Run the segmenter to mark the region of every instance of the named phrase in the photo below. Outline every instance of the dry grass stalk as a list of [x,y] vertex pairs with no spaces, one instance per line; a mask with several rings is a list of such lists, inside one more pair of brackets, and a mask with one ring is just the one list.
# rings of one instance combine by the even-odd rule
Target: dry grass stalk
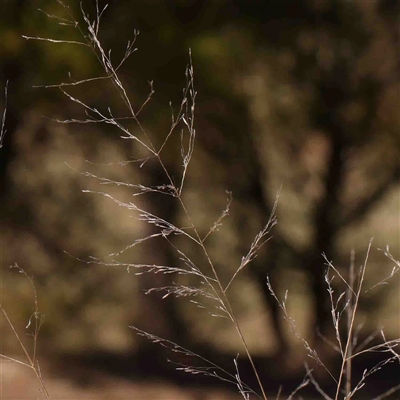
[[[289,323],[293,333],[303,344],[308,356],[325,370],[335,383],[336,391],[334,398],[328,395],[314,377],[311,368],[306,364],[306,370],[310,381],[325,400],[337,400],[341,398],[349,400],[365,386],[366,379],[386,365],[396,361],[400,362],[400,354],[394,350],[400,346],[400,338],[392,340],[387,340],[383,331],[380,331],[383,340],[380,344],[368,347],[368,343],[374,339],[376,335],[371,335],[361,343],[358,343],[358,330],[355,324],[355,320],[359,303],[361,296],[373,288],[385,283],[400,271],[400,263],[390,253],[387,247],[385,254],[395,265],[388,276],[367,290],[363,287],[372,240],[369,244],[364,262],[356,273],[354,266],[354,252],[352,252],[349,273],[349,282],[345,279],[341,273],[323,253],[328,268],[325,277],[328,292],[331,304],[331,314],[336,343],[332,342],[320,334],[325,343],[339,353],[341,358],[341,366],[337,377],[328,367],[306,339],[302,337],[297,328],[295,320],[288,313],[287,307],[288,291],[285,292],[284,299],[280,300],[274,291],[268,278],[266,283],[272,295],[276,300],[283,312],[284,317]],[[371,368],[365,369],[360,379],[355,384],[352,380],[352,363],[355,358],[363,354],[375,352],[389,353],[391,355]],[[337,296],[332,286],[335,276],[330,274],[332,269],[344,284],[346,289]],[[397,385],[372,400],[382,400],[400,389],[400,385]],[[343,335],[342,323],[345,324],[345,335]]]
[[40,385],[40,390],[43,396],[47,400],[51,400],[51,397],[47,389],[41,373],[40,367],[36,353],[39,334],[41,328],[44,321],[44,315],[39,312],[37,295],[35,286],[32,278],[28,276],[24,269],[21,268],[16,264],[10,267],[17,269],[19,273],[23,274],[28,281],[32,290],[34,299],[34,310],[25,329],[29,329],[33,325],[33,332],[27,334],[33,338],[33,348],[31,353],[30,353],[20,337],[16,328],[2,304],[0,302],[0,309],[15,337],[26,358],[26,361],[22,361],[18,359],[1,354],[0,355],[3,359],[22,365],[33,370]]
[[[177,369],[190,373],[211,376],[234,384],[244,399],[249,400],[251,395],[267,400],[267,395],[240,326],[229,301],[228,290],[238,274],[256,257],[259,250],[269,239],[270,231],[277,222],[276,211],[278,195],[269,219],[262,230],[255,237],[248,252],[227,283],[223,283],[207,249],[206,240],[215,232],[229,213],[232,198],[229,193],[226,207],[207,233],[202,237],[194,224],[182,195],[189,165],[193,154],[196,134],[194,123],[197,92],[194,87],[194,73],[190,51],[188,65],[186,69],[186,83],[179,109],[176,115],[172,112],[171,126],[161,145],[156,147],[140,121],[139,116],[152,97],[154,91],[152,81],[147,99],[137,107],[133,105],[119,77],[119,70],[135,50],[134,45],[139,31],[134,31],[134,39],[128,42],[122,59],[114,65],[110,53],[104,50],[98,36],[102,16],[107,7],[100,9],[96,0],[96,13],[93,19],[85,12],[81,2],[81,11],[84,23],[80,24],[67,5],[58,0],[66,13],[66,18],[44,13],[62,25],[70,26],[79,31],[83,41],[24,36],[25,39],[84,46],[91,50],[102,67],[105,75],[98,77],[43,86],[45,88],[57,88],[69,99],[84,109],[86,117],[82,119],[56,120],[60,123],[104,123],[116,127],[122,140],[132,140],[147,152],[147,156],[134,162],[139,162],[142,168],[151,157],[156,160],[164,174],[165,180],[164,185],[150,186],[120,182],[88,172],[79,172],[88,177],[98,180],[100,184],[107,185],[125,186],[132,190],[134,198],[153,192],[172,197],[177,201],[187,221],[187,226],[180,227],[146,210],[137,202],[123,202],[106,192],[83,190],[87,193],[94,193],[108,198],[133,213],[137,219],[156,228],[156,232],[135,241],[116,253],[111,254],[112,262],[107,262],[93,257],[83,262],[115,266],[123,266],[139,275],[144,273],[190,275],[198,280],[198,285],[190,286],[179,284],[149,289],[146,293],[163,292],[165,297],[172,295],[180,297],[197,297],[195,303],[201,307],[205,307],[201,299],[213,302],[215,310],[212,315],[227,318],[237,332],[258,383],[260,395],[241,381],[237,359],[233,360],[235,372],[231,373],[203,357],[175,343],[134,327],[136,333],[177,353],[196,358],[206,365],[199,367],[178,363]],[[354,324],[360,298],[365,292],[363,286],[371,243],[370,242],[365,261],[357,274],[354,268],[354,256],[350,268],[350,281],[346,280],[326,257],[327,267],[326,282],[332,306],[331,311],[336,343],[323,339],[341,355],[342,363],[338,377],[330,370],[309,343],[299,333],[294,319],[289,316],[286,305],[288,292],[280,301],[268,279],[267,284],[272,295],[277,301],[294,334],[301,340],[309,356],[326,370],[335,383],[337,388],[334,399],[338,400],[341,395],[347,400],[362,388],[366,378],[387,364],[400,359],[395,349],[400,343],[400,339],[387,341],[382,331],[383,344],[366,348],[367,342],[357,345],[357,330]],[[110,107],[105,113],[71,95],[67,89],[96,80],[110,80],[128,110],[128,116],[115,116]],[[116,258],[128,249],[154,238],[162,238],[168,241],[178,254],[180,265],[158,265],[138,263],[121,263]],[[162,154],[168,141],[180,128],[182,172],[178,183],[171,176],[162,158]],[[352,383],[352,360],[361,354],[374,351],[382,351],[391,354],[385,361],[366,371],[357,383]],[[35,316],[34,347],[33,356],[29,355],[3,308],[1,308],[28,360],[28,364],[14,359],[9,359],[34,369],[39,381],[43,383],[36,359],[36,342],[42,320],[37,310],[36,291],[35,296]],[[184,251],[176,246],[170,238],[182,234],[201,250],[207,265],[197,266]],[[306,364],[307,376],[288,399],[293,399],[297,392],[311,382],[324,399],[333,399],[323,390],[314,377],[311,369]],[[347,287],[336,299],[332,285],[334,277],[329,274],[332,269]],[[383,285],[400,270],[400,263],[393,258],[387,249],[385,255],[395,263],[391,275],[376,285]],[[127,121],[135,121],[140,133],[134,133],[123,124]],[[374,400],[380,400],[392,394],[400,386],[389,390]],[[343,319],[346,324],[346,337],[342,339],[341,328]],[[49,397],[43,384],[43,392]]]

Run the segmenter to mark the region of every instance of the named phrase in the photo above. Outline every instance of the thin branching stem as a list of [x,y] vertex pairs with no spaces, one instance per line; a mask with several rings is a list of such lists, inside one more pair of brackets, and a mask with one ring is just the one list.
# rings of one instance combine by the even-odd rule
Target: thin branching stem
[[339,375],[336,393],[335,396],[335,400],[338,400],[341,388],[341,385],[346,368],[346,363],[348,362],[349,358],[350,349],[352,345],[352,336],[354,325],[355,318],[358,306],[363,284],[369,256],[372,243],[372,239],[371,239],[368,246],[367,252],[364,263],[361,269],[361,272],[359,278],[358,286],[353,306],[351,312],[350,324],[348,328],[346,344],[345,347],[342,360],[342,364]]
[[27,362],[25,362],[0,354],[2,358],[18,363],[33,370],[40,385],[46,400],[51,400],[51,397],[49,393],[42,377],[39,364],[36,358],[36,350],[39,332],[43,321],[43,317],[38,310],[38,304],[36,290],[35,286],[31,277],[26,274],[25,270],[16,265],[11,268],[15,268],[28,279],[34,294],[34,312],[28,323],[27,328],[29,328],[32,318],[34,318],[34,332],[32,333],[33,339],[33,346],[32,357],[23,342],[8,314],[1,303],[0,305],[0,309],[15,337],[27,360]]
[[244,347],[247,356],[254,372],[264,400],[267,400],[267,396],[265,392],[264,388],[250,352],[246,341],[242,332],[239,324],[235,316],[231,307],[230,303],[214,265],[209,255],[204,243],[202,242],[199,234],[181,197],[179,196],[178,198],[185,213],[188,218],[203,251],[210,267],[217,282],[222,298],[223,303],[226,308]]

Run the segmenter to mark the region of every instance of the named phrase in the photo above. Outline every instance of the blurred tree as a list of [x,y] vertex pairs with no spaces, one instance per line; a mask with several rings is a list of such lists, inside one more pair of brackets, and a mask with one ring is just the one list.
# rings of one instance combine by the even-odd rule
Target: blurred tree
[[[268,273],[274,286],[279,286],[287,266],[294,266],[307,274],[312,289],[315,324],[326,335],[331,322],[329,300],[326,295],[324,262],[321,254],[325,252],[330,259],[340,261],[344,248],[339,238],[374,211],[374,207],[399,183],[399,124],[394,112],[391,117],[382,115],[384,106],[398,89],[399,76],[397,17],[388,24],[382,15],[398,15],[397,5],[392,2],[351,2],[337,1],[299,2],[285,1],[270,3],[225,1],[225,21],[220,21],[220,41],[229,40],[228,26],[234,26],[237,33],[231,38],[250,36],[250,48],[240,53],[245,61],[231,64],[232,73],[223,62],[224,55],[236,61],[228,44],[213,60],[230,82],[219,88],[213,80],[212,73],[202,66],[200,70],[208,79],[207,83],[229,111],[222,112],[211,109],[199,123],[206,135],[200,140],[210,154],[225,162],[227,185],[238,199],[261,217],[272,208],[274,193],[281,182],[292,200],[301,202],[306,221],[300,216],[298,207],[281,200],[282,220],[295,213],[296,223],[304,230],[300,243],[287,226],[275,231],[273,253],[256,260],[257,267],[248,269],[256,279],[272,314],[281,349],[286,347],[278,308],[264,281]],[[256,124],[252,127],[244,99],[238,100],[237,78],[251,74],[257,67],[255,88],[250,90],[257,111],[253,113]],[[238,235],[243,234],[245,217],[238,220]],[[207,134],[211,124],[214,137]]]
[[[278,56],[289,49],[292,56],[289,79],[296,89],[310,93],[310,99],[305,109],[307,120],[306,132],[293,134],[287,141],[277,132],[287,152],[297,159],[300,168],[294,168],[290,184],[295,192],[309,204],[310,241],[299,253],[282,232],[278,239],[283,251],[291,255],[292,262],[309,274],[314,300],[315,323],[325,335],[330,322],[330,310],[324,282],[325,269],[320,255],[325,252],[330,259],[338,260],[341,253],[339,238],[349,226],[353,226],[373,211],[374,207],[399,181],[399,121],[392,120],[393,125],[388,127],[381,113],[382,103],[394,85],[398,85],[399,62],[397,56],[396,24],[385,25],[378,12],[380,3],[326,1],[305,3],[280,2],[283,8],[272,15],[270,10],[268,22],[259,28],[264,47],[266,39],[270,46],[276,46]],[[319,195],[310,196],[307,181],[315,178],[305,171],[308,160],[302,156],[312,141],[320,139],[325,147],[325,155],[319,173]],[[385,59],[385,66],[375,61],[381,57]],[[378,42],[384,48],[379,56]],[[374,154],[385,154],[385,158],[375,157]],[[392,4],[392,12],[396,13],[396,5]],[[293,9],[293,19],[287,15]],[[261,184],[269,186],[264,179]],[[266,202],[264,206],[272,207]]]
[[[217,185],[233,191],[235,200],[240,204],[234,227],[238,253],[245,254],[254,234],[267,217],[279,186],[284,185],[280,203],[280,225],[274,232],[274,243],[254,261],[248,272],[256,283],[271,314],[280,352],[287,347],[279,310],[266,285],[266,274],[270,276],[273,286],[284,286],[291,268],[299,269],[311,286],[314,323],[326,335],[330,319],[330,306],[327,302],[322,254],[340,262],[347,248],[339,239],[366,218],[399,181],[398,62],[398,3],[391,1],[352,2],[336,0],[295,2],[287,0],[273,2],[228,0],[209,2],[203,0],[179,1],[138,1],[112,4],[103,17],[103,30],[100,34],[106,49],[111,48],[116,59],[124,51],[125,39],[131,39],[134,29],[140,29],[140,55],[120,71],[135,104],[141,104],[148,91],[147,81],[155,79],[156,92],[149,107],[144,110],[141,118],[158,141],[169,128],[170,115],[167,103],[179,104],[188,46],[192,48],[198,93],[197,114],[200,162],[194,161],[189,188],[203,200],[205,195],[213,204]],[[7,154],[1,158],[1,182],[15,194],[4,204],[9,213],[4,223],[31,233],[56,260],[65,248],[74,210],[79,209],[88,226],[101,230],[101,223],[91,202],[79,200],[81,182],[74,182],[65,201],[63,218],[53,218],[60,236],[56,236],[37,215],[42,188],[26,193],[18,187],[10,166],[26,157],[14,135],[30,110],[47,115],[74,114],[75,110],[54,92],[30,91],[31,85],[64,81],[70,71],[74,80],[101,75],[101,71],[93,56],[70,46],[23,42],[20,35],[55,37],[75,35],[34,10],[38,5],[22,1],[3,3],[1,35],[10,38],[1,53],[2,82],[10,78],[6,144]],[[138,149],[112,139],[112,130],[100,129],[94,133],[77,127],[75,151],[92,160],[102,148],[92,144],[98,140],[117,147],[127,159]],[[167,330],[180,342],[190,340],[183,318],[171,295],[158,311],[161,319],[172,318]],[[174,204],[149,197],[148,208],[174,222],[182,217]],[[96,107],[105,108],[113,102],[98,84],[78,93]],[[163,183],[160,170],[150,162],[139,171],[142,180]],[[171,150],[164,156],[172,175],[179,176],[179,156]],[[178,262],[170,246],[157,247],[157,258],[168,263]],[[48,150],[46,139],[51,135],[48,127],[33,133],[36,141],[45,143],[41,149],[43,157]],[[85,257],[92,253],[92,244],[87,237],[84,250],[80,247],[77,256]],[[59,5],[42,2],[45,12],[58,14]],[[92,291],[84,291],[83,302],[105,282],[92,281]],[[124,106],[117,101],[111,105],[122,115]],[[167,285],[169,279],[161,276],[156,284]],[[69,265],[59,274],[73,275]],[[93,1],[84,4],[93,16]],[[78,4],[72,3],[71,10],[78,16]],[[132,166],[129,174],[135,175],[139,169]],[[49,100],[38,105],[39,96]],[[223,262],[233,262],[229,254]]]

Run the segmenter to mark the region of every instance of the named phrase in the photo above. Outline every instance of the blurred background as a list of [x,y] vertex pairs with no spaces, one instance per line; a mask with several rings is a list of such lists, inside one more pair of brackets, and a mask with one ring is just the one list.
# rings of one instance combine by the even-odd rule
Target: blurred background
[[[394,264],[379,250],[389,246],[394,258],[399,259],[400,100],[399,95],[399,2],[395,0],[284,0],[274,1],[208,0],[138,0],[110,3],[102,18],[99,37],[116,66],[137,29],[136,53],[117,71],[136,111],[147,100],[152,80],[155,92],[138,119],[155,144],[161,144],[171,128],[171,108],[177,113],[186,82],[185,71],[191,50],[197,94],[195,118],[196,144],[183,195],[193,222],[205,235],[226,205],[227,190],[233,193],[230,214],[218,231],[207,239],[207,247],[224,283],[229,281],[256,235],[268,220],[279,189],[278,225],[273,228],[272,237],[253,262],[240,273],[230,289],[230,300],[269,388],[275,392],[281,383],[289,389],[304,376],[304,349],[289,328],[266,285],[267,274],[280,299],[289,290],[288,311],[297,320],[298,329],[335,369],[336,355],[318,336],[316,326],[327,338],[334,338],[329,298],[324,278],[327,267],[322,252],[346,278],[354,249],[356,270],[364,263],[369,241],[373,237],[365,285],[366,289],[390,275]],[[145,295],[143,290],[177,282],[196,283],[166,274],[135,276],[131,269],[80,262],[93,256],[107,262],[110,254],[153,232],[150,227],[132,217],[132,213],[104,197],[81,192],[85,189],[105,191],[124,201],[132,201],[132,192],[127,186],[102,186],[83,172],[122,182],[158,185],[167,183],[160,167],[152,159],[142,166],[135,160],[148,156],[134,141],[120,139],[121,132],[106,124],[58,124],[54,120],[85,119],[84,110],[58,90],[33,87],[90,78],[105,75],[97,59],[88,47],[23,39],[22,35],[68,40],[82,40],[78,30],[44,14],[67,17],[66,10],[56,1],[0,0],[0,87],[8,80],[7,129],[0,155],[2,304],[22,334],[33,310],[34,300],[28,280],[8,266],[18,263],[35,282],[40,310],[46,317],[38,343],[38,352],[57,375],[88,381],[81,369],[131,380],[151,379],[196,385],[202,378],[174,374],[165,360],[169,355],[128,329],[130,324],[199,351],[233,369],[233,359],[242,349],[235,332],[225,319],[214,318],[185,299],[162,298],[162,294]],[[399,274],[389,284],[376,287],[362,298],[357,323],[362,323],[360,341],[384,325],[388,339],[400,336]],[[118,117],[130,114],[113,86],[105,80],[67,88],[69,94],[102,111],[111,108]],[[117,261],[178,265],[178,254],[165,240],[155,239],[124,252]],[[179,205],[171,198],[151,194],[137,199],[141,206],[179,226],[187,224]],[[179,128],[172,136],[162,158],[171,175],[179,181],[182,171]],[[22,356],[16,339],[3,319],[1,329],[2,353]],[[173,242],[207,269],[196,248],[177,236]],[[77,20],[85,27],[78,1],[64,1]],[[83,10],[95,17],[95,1],[83,0]],[[124,126],[136,134],[137,125],[128,121]],[[376,381],[373,387],[387,389],[388,382]],[[243,359],[243,376],[253,381]],[[338,279],[334,281],[336,294],[343,290]],[[98,0],[101,9],[107,2]]]

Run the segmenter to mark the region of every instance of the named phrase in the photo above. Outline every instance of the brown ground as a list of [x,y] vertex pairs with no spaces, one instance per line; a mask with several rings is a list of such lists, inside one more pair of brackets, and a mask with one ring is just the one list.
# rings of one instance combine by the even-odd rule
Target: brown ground
[[[211,388],[181,388],[177,385],[165,382],[153,383],[148,382],[142,383],[129,381],[102,373],[94,372],[91,380],[87,385],[61,377],[56,377],[51,374],[46,366],[42,366],[43,374],[46,386],[53,400],[154,400],[238,400],[243,398],[233,393]],[[42,398],[34,372],[24,367],[8,361],[2,361],[0,373],[1,380],[0,395],[0,400],[28,400]]]
[[[72,356],[59,357],[58,362],[50,364],[44,361],[40,364],[44,383],[53,400],[244,400],[230,385],[233,391],[229,391],[222,386],[223,382],[211,378],[207,381],[197,375],[190,375],[175,371],[174,366],[168,363],[169,367],[158,361],[159,357],[165,359],[159,351],[152,353],[145,352],[142,358],[140,354],[119,356],[106,354],[89,355],[76,357]],[[31,400],[44,398],[39,391],[40,385],[32,369],[0,358],[0,400]],[[268,398],[275,399],[280,384],[288,393],[282,393],[281,399],[286,399],[288,394],[301,382],[304,372],[290,379],[283,372],[276,361],[267,363],[268,369],[262,369],[262,360],[254,359],[259,371],[264,378],[265,389],[269,391]],[[370,399],[399,384],[400,366],[397,361],[385,367],[385,371],[378,372],[369,378],[358,399]],[[258,384],[251,379],[252,374],[246,376],[249,369],[244,360],[238,360],[242,367],[241,376],[251,387],[256,388]],[[376,354],[373,360],[364,359],[359,366],[355,365],[354,377],[361,376],[364,366],[377,364]],[[308,400],[315,399],[315,393],[311,385],[300,392],[303,398]],[[400,400],[399,391],[386,399],[391,400]],[[224,361],[221,354],[218,359],[224,366]]]

